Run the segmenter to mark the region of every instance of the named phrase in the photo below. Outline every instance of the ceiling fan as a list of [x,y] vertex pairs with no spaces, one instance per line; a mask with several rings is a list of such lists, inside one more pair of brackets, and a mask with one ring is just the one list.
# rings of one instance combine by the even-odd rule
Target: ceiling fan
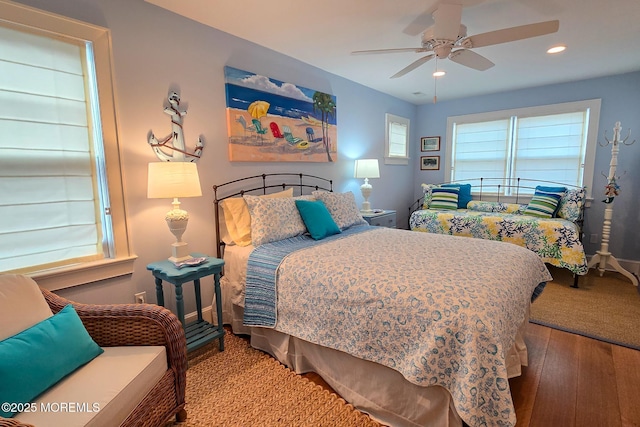
[[471,36],[467,36],[467,30],[465,25],[461,24],[462,4],[454,2],[442,3],[435,9],[432,15],[434,24],[425,30],[422,34],[421,46],[414,48],[400,48],[354,51],[352,54],[378,54],[408,52],[433,52],[409,64],[390,78],[397,78],[403,76],[434,58],[443,59],[447,58],[464,66],[483,71],[493,67],[494,63],[470,49],[488,46],[525,39],[557,32],[559,28],[559,20],[554,20],[513,27],[492,31]]

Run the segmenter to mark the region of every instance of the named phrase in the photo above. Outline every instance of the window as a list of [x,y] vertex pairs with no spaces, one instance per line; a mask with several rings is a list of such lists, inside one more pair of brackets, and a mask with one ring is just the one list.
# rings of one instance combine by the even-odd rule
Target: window
[[[453,117],[448,118],[447,151],[452,154],[446,158],[445,174],[451,181],[462,181],[477,178],[514,178],[545,180],[575,186],[586,186],[589,195],[592,183],[600,105],[600,100],[585,101]],[[509,187],[504,187],[504,194],[509,195]]]
[[386,115],[385,150],[385,164],[397,164],[408,165],[408,153],[409,126],[410,122],[409,119],[404,118],[387,113]]
[[39,284],[50,289],[58,289],[131,273],[134,259],[130,251],[126,229],[126,223],[115,121],[110,58],[110,36],[108,30],[60,17],[20,5],[0,2],[0,14],[4,19],[0,24],[0,134],[5,136],[0,141],[0,272],[15,272],[27,274],[37,279]]

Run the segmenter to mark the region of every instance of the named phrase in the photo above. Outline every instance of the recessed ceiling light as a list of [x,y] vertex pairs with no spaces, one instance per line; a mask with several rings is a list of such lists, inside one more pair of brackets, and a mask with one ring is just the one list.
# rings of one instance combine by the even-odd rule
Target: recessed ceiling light
[[547,51],[547,53],[552,54],[560,53],[566,49],[566,46],[564,45],[560,45],[549,48]]
[[444,71],[437,71],[433,73],[433,76],[436,77],[440,77],[445,75],[447,73]]

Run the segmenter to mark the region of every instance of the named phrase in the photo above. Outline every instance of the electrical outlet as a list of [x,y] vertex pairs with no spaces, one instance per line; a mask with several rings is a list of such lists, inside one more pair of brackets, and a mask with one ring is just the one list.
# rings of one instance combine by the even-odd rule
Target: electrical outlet
[[134,294],[135,299],[135,303],[139,303],[143,304],[146,303],[146,291],[142,291],[144,292],[141,292]]
[[591,234],[590,237],[590,243],[593,243],[591,244],[597,243],[598,235],[596,234]]

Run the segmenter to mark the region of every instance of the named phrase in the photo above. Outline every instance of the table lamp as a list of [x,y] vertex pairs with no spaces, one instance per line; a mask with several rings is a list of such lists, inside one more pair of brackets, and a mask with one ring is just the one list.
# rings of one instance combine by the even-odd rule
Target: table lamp
[[364,178],[364,184],[361,185],[361,192],[364,199],[362,206],[361,212],[365,213],[369,213],[373,212],[368,199],[372,191],[372,187],[368,182],[368,178],[379,178],[379,168],[377,159],[361,159],[355,161],[354,176],[356,178]]
[[156,162],[148,164],[148,198],[173,198],[172,209],[166,214],[165,218],[170,230],[177,239],[172,245],[172,256],[167,259],[175,263],[187,260],[192,257],[188,251],[188,244],[182,240],[182,236],[186,229],[189,217],[188,213],[180,208],[179,197],[198,197],[202,195],[196,163],[179,162]]

